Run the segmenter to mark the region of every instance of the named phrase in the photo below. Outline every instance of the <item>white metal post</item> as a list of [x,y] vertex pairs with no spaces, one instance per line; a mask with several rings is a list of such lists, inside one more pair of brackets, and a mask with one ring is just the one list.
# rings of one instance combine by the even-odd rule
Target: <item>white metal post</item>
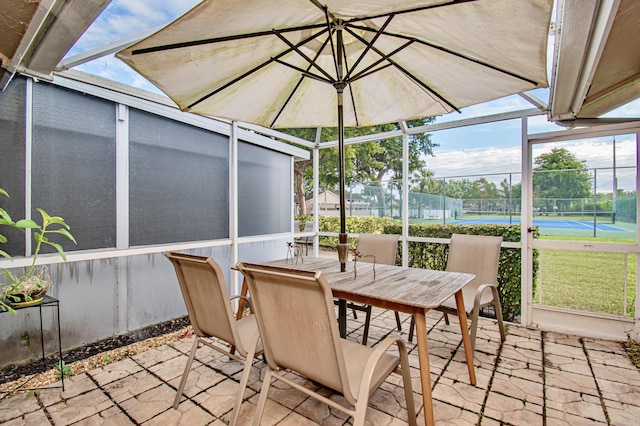
[[[239,257],[238,238],[238,126],[236,121],[233,121],[231,125],[229,144],[229,236],[231,240],[230,255],[230,267],[233,268],[237,262]],[[239,272],[236,272],[232,269],[230,276],[230,286],[233,294],[240,294],[240,285]]]
[[521,323],[526,326],[531,323],[531,305],[533,294],[533,279],[532,268],[533,252],[531,247],[533,238],[533,234],[527,230],[532,226],[533,200],[533,176],[531,160],[532,152],[532,146],[529,142],[528,133],[528,121],[527,117],[521,117],[521,167],[522,171],[521,210]]
[[116,106],[116,226],[116,249],[127,249],[129,246],[129,150],[130,146],[129,133],[129,109],[127,105],[117,103]]
[[407,239],[409,234],[408,230],[409,226],[409,148],[409,137],[407,133],[408,128],[405,121],[399,123],[402,130],[403,163],[402,168],[403,177],[402,182],[402,212],[401,216],[402,224],[402,265],[406,267],[408,264],[408,243]]
[[[123,104],[116,103],[116,174],[116,248],[120,250],[129,248],[129,152],[130,148],[129,129],[129,107]],[[117,261],[119,265],[117,269],[117,304],[115,308],[117,317],[117,331],[124,334],[128,329],[128,282],[126,263],[128,258],[118,257]]]
[[[26,106],[25,117],[25,185],[24,190],[25,200],[25,219],[31,219],[32,197],[32,155],[33,133],[33,85],[34,83],[32,78],[26,78],[26,87],[25,102]],[[25,231],[25,256],[30,256],[32,251],[31,236],[31,229],[27,228]]]

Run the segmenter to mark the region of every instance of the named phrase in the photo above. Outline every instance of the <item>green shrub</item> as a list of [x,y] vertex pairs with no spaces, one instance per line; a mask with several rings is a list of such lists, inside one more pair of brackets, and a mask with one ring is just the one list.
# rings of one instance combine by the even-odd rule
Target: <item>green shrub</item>
[[[504,320],[517,322],[521,313],[521,248],[502,248],[498,276],[498,287]],[[414,224],[409,226],[409,235],[413,237],[421,237],[449,239],[453,233],[481,235],[502,236],[504,242],[520,242],[520,225],[496,225],[488,224],[476,225]],[[449,244],[414,242],[409,242],[408,249],[409,256],[407,265],[411,267],[438,270],[445,270]],[[389,218],[369,217],[346,217],[346,233],[371,233],[402,234],[401,222]],[[339,232],[339,217],[331,217],[319,216],[319,232]],[[320,237],[320,246],[335,248],[337,244],[337,237]],[[535,286],[538,270],[538,252],[534,249],[533,256],[533,281]],[[301,226],[308,220],[313,220],[312,215],[297,217],[301,222]],[[399,244],[397,264],[401,264],[401,248]],[[357,238],[350,238],[349,243],[354,249]],[[534,226],[533,237],[538,238],[538,229]]]
[[[357,217],[349,216],[345,218],[346,232],[351,234],[368,233],[383,233],[384,228],[398,222],[388,217]],[[336,216],[319,216],[319,232],[331,232],[340,233],[340,218]],[[338,237],[321,236],[319,239],[319,245],[323,247],[333,248],[337,248]],[[301,229],[303,228],[306,221],[313,221],[313,215],[301,216],[295,218],[301,221]],[[357,238],[349,238],[350,248],[355,248]]]
[[[521,313],[521,248],[502,248],[498,276],[498,287],[504,320],[517,321]],[[478,225],[416,225],[409,226],[409,235],[417,237],[442,238],[450,238],[453,233],[464,234],[502,236],[504,242],[520,242],[520,225],[492,225],[488,224]],[[408,266],[418,268],[441,270],[445,270],[449,246],[445,244],[433,243],[410,242],[408,248],[409,253]],[[401,234],[401,225],[391,225],[384,228],[384,233]],[[538,254],[535,250],[533,256],[533,275],[535,284],[538,271]],[[538,238],[538,229],[534,228],[534,238]]]

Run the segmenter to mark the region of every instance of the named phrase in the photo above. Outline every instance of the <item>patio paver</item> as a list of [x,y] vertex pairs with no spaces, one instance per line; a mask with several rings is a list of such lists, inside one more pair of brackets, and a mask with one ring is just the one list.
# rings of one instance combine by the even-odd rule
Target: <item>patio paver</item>
[[[489,320],[480,320],[474,361],[478,382],[476,386],[470,386],[456,318],[447,326],[439,312],[428,314],[430,354],[435,416],[438,425],[622,425],[640,424],[640,373],[630,361],[620,343],[528,329],[511,324],[508,328],[506,342],[501,344],[496,324]],[[171,407],[193,337],[185,338],[65,380],[65,391],[50,389],[19,393],[0,398],[0,422],[4,425],[227,425],[243,365],[205,347],[199,349],[178,410]],[[271,388],[262,423],[266,425],[342,425],[351,423],[347,416],[320,403],[277,381]],[[393,375],[371,398],[367,416],[370,425],[406,425],[407,417],[401,379]],[[256,358],[240,412],[239,425],[250,424],[255,410],[265,365],[262,358]],[[400,333],[407,340],[410,319],[402,314],[403,332],[397,332],[392,312],[374,309],[369,344],[373,345],[388,335]],[[415,343],[408,343],[418,421],[423,423],[417,355]],[[356,320],[349,316],[349,339],[360,341],[363,315]],[[291,375],[306,387],[317,387],[313,382]],[[343,397],[321,390],[337,402]]]

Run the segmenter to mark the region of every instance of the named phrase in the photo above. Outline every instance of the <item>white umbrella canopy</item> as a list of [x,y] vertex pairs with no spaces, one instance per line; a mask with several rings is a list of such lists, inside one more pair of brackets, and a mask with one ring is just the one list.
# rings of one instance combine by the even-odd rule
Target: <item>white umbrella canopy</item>
[[[337,127],[336,91],[332,84],[338,80],[334,58],[337,47],[337,20],[343,20],[344,56],[344,126],[364,126],[437,115],[519,92],[547,86],[546,52],[552,0],[401,1],[381,0],[329,0],[322,3],[306,0],[213,0],[203,2],[155,34],[117,54],[119,58],[143,75],[186,111],[253,123],[269,127]],[[330,26],[334,43],[327,42]]]
[[[512,94],[547,86],[546,63],[547,40],[553,0],[324,0],[279,0],[275,2],[260,0],[206,0],[156,33],[118,53],[118,57],[149,80],[171,98],[184,111],[281,128],[304,127],[339,127],[339,153],[343,154],[343,128],[387,123],[442,114]],[[342,251],[346,250],[343,156],[340,160],[341,236]]]

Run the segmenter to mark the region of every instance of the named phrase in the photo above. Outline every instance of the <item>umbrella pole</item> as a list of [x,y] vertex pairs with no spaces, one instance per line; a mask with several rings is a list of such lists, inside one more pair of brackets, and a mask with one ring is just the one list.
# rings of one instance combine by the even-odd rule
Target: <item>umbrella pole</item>
[[339,241],[337,246],[339,259],[341,266],[341,272],[345,272],[348,250],[346,227],[345,188],[345,171],[344,148],[344,129],[343,92],[345,87],[345,83],[343,79],[343,51],[342,22],[339,22],[336,33],[336,42],[337,46],[336,63],[338,81],[334,85],[337,91],[338,121],[338,145],[339,167],[340,226]]
[[341,272],[346,272],[346,265],[348,249],[346,227],[345,191],[345,174],[344,151],[344,134],[343,111],[343,87],[337,87],[338,103],[338,134],[339,168],[339,175],[340,219],[340,226],[339,241],[337,246],[339,259],[341,266]]

